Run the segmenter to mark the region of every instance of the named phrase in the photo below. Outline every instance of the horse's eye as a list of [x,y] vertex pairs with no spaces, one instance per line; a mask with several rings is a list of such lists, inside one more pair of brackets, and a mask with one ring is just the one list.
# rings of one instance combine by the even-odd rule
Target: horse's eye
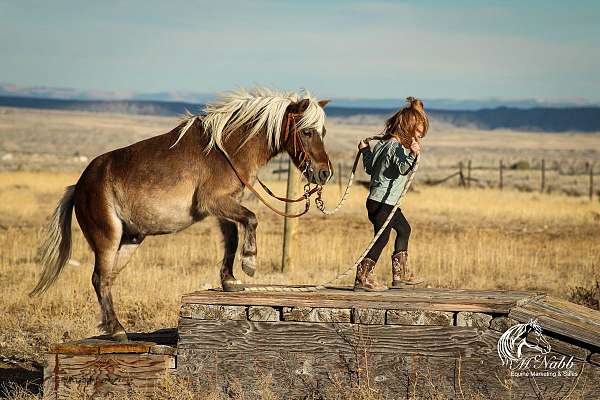
[[312,134],[312,130],[304,130],[303,133],[305,136],[310,137]]

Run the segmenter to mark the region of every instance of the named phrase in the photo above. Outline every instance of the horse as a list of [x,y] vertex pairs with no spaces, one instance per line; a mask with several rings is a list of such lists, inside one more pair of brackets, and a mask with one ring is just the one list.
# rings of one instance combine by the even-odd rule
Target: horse
[[101,310],[100,328],[116,341],[127,341],[127,334],[114,311],[111,288],[115,280],[146,236],[168,234],[178,232],[211,215],[216,216],[224,239],[224,256],[220,269],[220,281],[224,291],[243,290],[243,284],[235,278],[233,270],[238,242],[238,222],[245,229],[241,253],[242,270],[252,277],[255,266],[257,250],[256,241],[257,218],[253,212],[240,204],[245,183],[255,178],[259,169],[280,153],[287,152],[294,164],[311,184],[323,185],[331,178],[333,171],[323,140],[326,133],[324,108],[328,100],[317,101],[308,91],[284,92],[259,87],[222,93],[215,101],[207,103],[200,114],[187,114],[178,126],[169,132],[102,154],[91,161],[75,184],[67,188],[50,220],[47,233],[38,253],[44,268],[39,281],[30,294],[36,296],[46,291],[56,280],[70,257],[72,209],[87,242],[95,256],[92,281]]
[[[550,345],[542,334],[542,329],[536,320],[533,319],[524,324],[516,324],[502,334],[498,342],[497,351],[503,365],[512,365],[512,362],[517,361],[522,358],[523,346],[537,351],[543,354],[548,354],[551,349]],[[527,337],[532,331],[535,335],[538,343],[543,344],[541,345],[527,341]]]

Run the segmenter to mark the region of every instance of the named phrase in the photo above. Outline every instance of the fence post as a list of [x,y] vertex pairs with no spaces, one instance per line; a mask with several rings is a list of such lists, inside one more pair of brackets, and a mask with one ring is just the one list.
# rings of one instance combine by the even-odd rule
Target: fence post
[[339,162],[338,165],[338,180],[337,178],[339,190],[341,193],[342,189],[343,183],[342,184],[343,174],[343,166],[341,162]]
[[280,181],[281,181],[282,170],[282,166],[283,156],[281,155],[276,159],[277,163],[277,180]]
[[[293,237],[297,223],[295,218],[286,218],[284,220],[283,247],[282,255],[281,270],[282,272],[293,268],[292,250],[291,248],[293,241]],[[294,198],[298,195],[299,177],[299,172],[294,165],[290,156],[288,164],[288,172],[286,198]],[[286,201],[285,212],[290,214],[292,211],[292,203]]]
[[461,160],[459,163],[459,186],[466,187],[463,171],[463,163]]
[[503,188],[503,168],[504,170],[503,160],[500,160],[499,167],[499,189],[502,190]]
[[545,188],[545,161],[546,160],[542,159],[541,164],[541,185],[540,192],[543,193]]
[[594,181],[593,183],[594,171],[593,173],[594,166],[595,165],[591,164],[589,170],[589,197],[590,201],[593,200],[593,191]]
[[467,187],[471,188],[471,170],[472,164],[471,160],[468,160],[467,167]]

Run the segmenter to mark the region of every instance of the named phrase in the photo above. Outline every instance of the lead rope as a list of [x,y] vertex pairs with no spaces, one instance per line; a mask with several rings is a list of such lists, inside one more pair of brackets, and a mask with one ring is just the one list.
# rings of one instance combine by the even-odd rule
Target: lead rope
[[[409,176],[406,181],[403,189],[396,203],[382,226],[364,251],[349,268],[331,280],[316,286],[298,287],[261,286],[251,287],[246,287],[243,291],[254,292],[272,291],[279,292],[311,292],[326,289],[326,286],[346,277],[354,270],[355,270],[374,245],[388,225],[400,205],[402,200],[408,191],[414,179],[414,177],[419,165],[419,156],[417,156],[414,162]],[[356,158],[350,178],[343,197],[334,210],[329,211],[329,215],[335,213],[342,205],[352,183],[358,159],[360,155],[360,150]],[[323,209],[322,211],[328,215]]]
[[[349,195],[353,182],[358,163],[360,159],[361,151],[359,150],[356,155],[354,161],[348,181],[346,187],[342,196],[335,208],[331,209],[326,209],[324,203],[322,199],[322,186],[319,186],[317,190],[317,196],[315,199],[315,203],[317,207],[323,214],[328,215],[332,215],[339,211],[343,205]],[[373,137],[368,137],[362,140],[368,142],[370,141],[383,138],[383,136],[371,136]]]

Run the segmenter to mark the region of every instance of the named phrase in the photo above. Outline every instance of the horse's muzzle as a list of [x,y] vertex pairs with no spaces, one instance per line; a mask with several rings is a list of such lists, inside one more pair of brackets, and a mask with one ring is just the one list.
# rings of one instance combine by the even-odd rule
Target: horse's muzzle
[[324,168],[312,169],[312,168],[307,172],[306,177],[310,183],[322,185],[326,184],[332,175],[332,171],[328,168]]
[[328,169],[323,169],[318,172],[318,179],[317,179],[319,184],[326,184],[332,175],[332,171],[331,171]]

